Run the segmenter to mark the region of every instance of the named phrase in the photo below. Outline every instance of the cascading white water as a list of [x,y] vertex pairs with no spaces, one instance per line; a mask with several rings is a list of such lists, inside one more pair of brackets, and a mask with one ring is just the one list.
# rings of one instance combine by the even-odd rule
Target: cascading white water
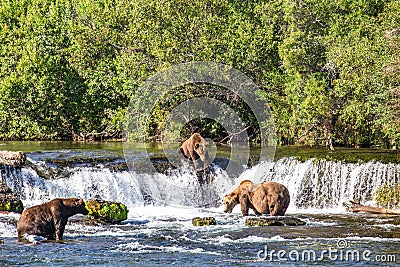
[[[200,186],[194,173],[188,170],[181,170],[168,174],[132,174],[127,171],[112,171],[108,168],[100,168],[75,167],[67,178],[62,178],[49,180],[41,177],[30,167],[23,167],[22,169],[2,168],[2,179],[14,192],[18,193],[26,206],[42,203],[56,197],[81,197],[85,199],[98,197],[104,199],[122,202],[129,207],[144,203],[143,191],[155,200],[169,204],[192,206],[199,206],[217,202],[240,181],[246,179],[252,180],[257,166],[263,170],[264,180],[278,181],[288,187],[291,195],[291,208],[332,208],[339,207],[344,202],[354,199],[359,199],[364,202],[373,200],[373,193],[378,186],[386,182],[390,184],[400,183],[400,164],[384,164],[379,162],[357,163],[345,163],[313,159],[302,162],[294,158],[284,158],[275,162],[263,163],[245,171],[238,179],[229,178],[225,172],[217,168],[212,186]],[[165,183],[159,183],[161,179]],[[181,189],[177,190],[177,184]]]
[[221,202],[221,198],[231,189],[235,179],[229,178],[227,173],[218,167],[214,167],[213,180],[211,184],[202,184],[200,183],[197,175],[191,167],[184,166],[178,170],[174,170],[167,174],[156,173],[154,174],[134,174],[137,178],[143,191],[150,195],[155,201],[171,205],[199,207],[208,206],[219,206]]
[[[178,170],[173,170],[168,174],[156,173],[152,174],[140,173],[132,173],[126,170],[122,171],[113,171],[104,166],[86,167],[73,167],[62,170],[69,173],[68,177],[53,179],[47,179],[40,176],[35,169],[30,166],[26,166],[19,169],[4,164],[1,175],[2,181],[19,195],[25,206],[32,206],[56,198],[76,197],[85,199],[98,198],[106,200],[122,202],[130,208],[145,203],[145,198],[151,198],[150,202],[182,206],[204,206],[216,203],[221,195],[232,187],[232,182],[224,171],[216,167],[213,185],[200,185],[196,173],[188,166]],[[30,162],[39,166],[42,172],[46,172],[44,162],[28,159]]]
[[[294,158],[282,158],[276,162],[268,163],[263,163],[265,181],[276,181],[282,183],[287,187],[291,195],[291,206],[295,208],[333,208],[340,207],[342,203],[357,199],[364,203],[371,202],[374,198],[373,194],[379,185],[386,183],[395,184],[400,182],[400,164],[384,164],[379,162],[355,163],[346,163],[329,161],[322,159],[312,159],[302,162]],[[260,166],[256,166],[242,174],[241,180],[252,178],[255,168]]]
[[140,191],[137,181],[132,177],[128,171],[117,172],[113,172],[106,168],[99,169],[85,168],[76,168],[68,178],[52,179],[45,179],[41,177],[32,169],[28,167],[17,169],[10,167],[6,174],[3,172],[2,178],[5,183],[15,192],[19,195],[25,206],[36,205],[55,198],[77,197],[86,199],[97,198],[121,202],[130,207],[143,202],[143,197]]

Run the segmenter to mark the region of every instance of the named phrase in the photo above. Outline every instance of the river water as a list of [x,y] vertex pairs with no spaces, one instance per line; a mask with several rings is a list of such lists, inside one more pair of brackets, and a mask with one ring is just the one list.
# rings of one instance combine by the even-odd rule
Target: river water
[[[188,169],[163,173],[156,178],[145,172],[131,173],[123,164],[124,156],[118,144],[107,146],[95,144],[83,147],[76,144],[60,145],[35,143],[27,152],[28,162],[20,169],[2,168],[2,180],[21,196],[25,207],[35,205],[56,197],[80,197],[87,199],[96,197],[123,202],[129,207],[128,219],[120,225],[88,225],[83,216],[75,216],[69,219],[63,242],[44,242],[36,245],[17,242],[16,224],[19,214],[0,214],[0,266],[164,266],[168,265],[185,266],[328,266],[398,266],[400,262],[400,217],[368,214],[355,214],[347,212],[342,203],[352,199],[358,199],[363,203],[373,203],[373,191],[383,182],[400,183],[400,164],[381,163],[377,161],[362,163],[348,163],[311,159],[302,162],[292,157],[283,157],[273,162],[256,165],[264,170],[264,179],[277,181],[286,185],[291,193],[291,203],[285,216],[296,217],[306,222],[306,226],[285,226],[253,227],[245,226],[245,218],[241,217],[239,205],[231,214],[224,214],[220,199],[240,180],[251,179],[256,169],[243,166],[243,173],[231,174],[215,164],[213,186],[208,188],[196,183],[197,176]],[[179,192],[163,192],[171,189],[153,186],[159,179],[171,180],[188,191],[194,190],[204,197],[195,197]],[[218,225],[198,227],[192,225],[192,217],[215,217]],[[6,144],[3,149],[21,150],[21,143]],[[151,153],[157,153],[158,147],[152,147]],[[143,151],[136,151],[140,159]]]

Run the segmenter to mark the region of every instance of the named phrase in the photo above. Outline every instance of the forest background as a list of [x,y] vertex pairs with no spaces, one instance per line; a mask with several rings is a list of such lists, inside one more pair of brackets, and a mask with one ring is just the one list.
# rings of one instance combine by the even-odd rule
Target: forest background
[[[142,0],[2,0],[0,4],[0,140],[76,140],[80,138],[121,139],[124,113],[134,92],[151,76],[175,64],[194,61],[211,61],[226,64],[243,72],[255,82],[259,89],[259,95],[269,104],[273,114],[279,144],[299,144],[316,145],[321,143],[355,147],[392,147],[400,144],[400,1],[396,0],[284,0],[262,1],[195,0],[190,1]],[[164,103],[157,103],[148,126],[150,138],[159,139],[164,116],[173,107]],[[207,136],[222,140],[227,133],[210,120],[192,121],[192,129],[200,130]],[[165,99],[174,96],[175,106],[188,98],[203,95],[208,91],[188,85],[185,89],[179,88]],[[239,103],[232,107],[250,122],[248,130],[256,142],[257,127],[246,105]],[[231,96],[226,96],[227,103],[232,103]]]

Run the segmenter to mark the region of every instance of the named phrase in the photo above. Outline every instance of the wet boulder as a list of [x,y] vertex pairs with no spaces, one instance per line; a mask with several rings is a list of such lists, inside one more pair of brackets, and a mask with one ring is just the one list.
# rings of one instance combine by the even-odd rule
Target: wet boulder
[[301,226],[306,224],[307,223],[297,218],[290,217],[284,216],[272,216],[270,217],[257,217],[247,218],[245,221],[245,225],[248,226]]
[[100,221],[106,223],[120,223],[127,219],[128,209],[124,204],[117,202],[103,200],[97,199],[91,199],[85,202],[87,210],[89,211],[89,217],[99,222]]
[[22,213],[23,209],[24,209],[23,204],[18,195],[11,190],[7,185],[0,183],[0,211],[9,212]]
[[192,219],[192,222],[193,226],[203,226],[216,225],[216,221],[214,217],[206,217],[202,218],[200,217],[196,217]]
[[10,151],[0,150],[0,165],[6,164],[4,165],[10,165],[15,167],[19,167],[23,165],[25,163],[26,159],[26,155],[22,152],[16,152]]

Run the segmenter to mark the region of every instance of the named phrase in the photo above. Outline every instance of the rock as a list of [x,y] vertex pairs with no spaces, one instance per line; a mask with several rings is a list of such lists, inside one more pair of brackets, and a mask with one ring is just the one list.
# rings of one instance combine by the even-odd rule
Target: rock
[[245,225],[248,226],[299,226],[304,225],[307,223],[297,218],[286,217],[280,216],[272,216],[270,217],[261,217],[247,218],[245,221]]
[[0,183],[0,211],[22,213],[23,209],[23,204],[18,195],[12,191],[9,187],[4,184]]
[[203,226],[216,225],[216,221],[214,217],[206,217],[202,218],[198,217],[196,217],[192,219],[192,222],[193,226]]
[[21,166],[25,163],[26,159],[26,155],[22,152],[15,152],[2,150],[1,152],[0,150],[0,164],[4,164],[11,165],[16,167],[20,167]]
[[86,208],[88,209],[90,217],[99,221],[103,221],[106,223],[119,223],[127,219],[128,210],[125,204],[117,202],[108,201],[97,199],[92,199],[85,202],[86,204]]

